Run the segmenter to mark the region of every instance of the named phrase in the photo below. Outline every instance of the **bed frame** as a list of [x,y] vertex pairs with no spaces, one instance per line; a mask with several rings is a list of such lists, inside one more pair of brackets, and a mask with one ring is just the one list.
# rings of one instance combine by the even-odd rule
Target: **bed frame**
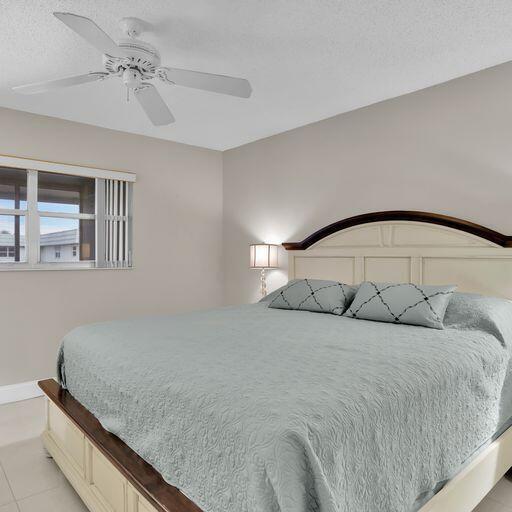
[[[367,214],[343,220],[320,229],[301,242],[282,244],[289,252],[289,278],[313,278],[337,280],[353,285],[365,280],[405,282],[420,284],[457,284],[459,290],[479,293],[512,299],[512,238],[473,223],[433,213],[404,211],[392,211]],[[46,448],[92,512],[202,512],[199,508],[176,488],[166,483],[160,474],[115,436],[104,430],[94,416],[53,380],[49,379],[38,383],[48,398],[48,418],[43,440]],[[421,508],[420,512],[471,512],[512,465],[512,428],[509,428],[473,460],[438,493]]]

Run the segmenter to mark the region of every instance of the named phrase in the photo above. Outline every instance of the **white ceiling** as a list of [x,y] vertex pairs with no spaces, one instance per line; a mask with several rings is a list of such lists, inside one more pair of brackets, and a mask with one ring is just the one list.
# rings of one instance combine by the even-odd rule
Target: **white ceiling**
[[[287,130],[366,105],[432,85],[512,59],[512,0],[149,0],[0,0],[0,105],[16,109],[222,150]],[[18,95],[9,90],[12,86],[101,69],[101,55],[51,14],[56,10],[74,12],[91,18],[116,40],[123,37],[117,21],[124,16],[139,17],[154,25],[154,31],[141,37],[159,48],[164,65],[249,78],[253,87],[253,96],[247,100],[160,84],[156,85],[176,117],[176,124],[165,127],[152,127],[135,100],[126,105],[126,91],[119,80],[92,83],[61,91],[31,96]]]

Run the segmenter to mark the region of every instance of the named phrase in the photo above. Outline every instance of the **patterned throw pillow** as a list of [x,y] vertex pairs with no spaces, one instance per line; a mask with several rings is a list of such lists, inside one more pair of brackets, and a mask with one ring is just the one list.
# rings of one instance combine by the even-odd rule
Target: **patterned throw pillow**
[[355,288],[345,284],[333,281],[310,279],[301,279],[289,282],[269,303],[270,308],[311,311],[342,315],[353,298],[355,294]]
[[443,329],[443,319],[450,299],[456,288],[455,286],[421,286],[410,283],[385,283],[363,282],[360,286],[353,301],[343,316],[354,318],[415,325]]

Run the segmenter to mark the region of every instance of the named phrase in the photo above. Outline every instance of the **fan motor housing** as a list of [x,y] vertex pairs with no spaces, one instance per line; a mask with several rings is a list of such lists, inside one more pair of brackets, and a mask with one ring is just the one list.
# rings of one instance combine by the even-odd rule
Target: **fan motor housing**
[[118,45],[127,56],[123,58],[106,55],[103,56],[103,63],[106,70],[110,73],[115,74],[119,74],[128,69],[135,69],[141,73],[144,78],[153,76],[156,68],[160,66],[160,55],[156,48],[150,44],[136,39],[131,38],[129,39],[121,40]]

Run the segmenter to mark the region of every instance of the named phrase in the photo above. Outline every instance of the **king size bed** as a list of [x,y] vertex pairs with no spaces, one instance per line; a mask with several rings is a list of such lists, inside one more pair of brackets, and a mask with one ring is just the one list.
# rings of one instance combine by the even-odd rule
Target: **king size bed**
[[326,314],[310,311],[274,304],[281,297],[288,303],[282,289],[258,304],[164,317],[142,318],[84,326],[69,333],[62,342],[58,364],[59,384],[51,380],[40,382],[48,398],[48,423],[43,439],[46,447],[92,512],[440,512],[470,512],[512,465],[512,303],[505,299],[512,297],[512,251],[510,238],[476,225],[448,217],[416,212],[385,212],[348,219],[327,227],[298,243],[284,244],[289,253],[289,280],[320,279],[355,285],[364,282],[408,283],[420,293],[418,303],[432,309],[428,298],[453,293],[453,289],[425,295],[427,285],[456,284],[457,293],[445,307],[443,329],[420,326],[367,320],[356,314]]

